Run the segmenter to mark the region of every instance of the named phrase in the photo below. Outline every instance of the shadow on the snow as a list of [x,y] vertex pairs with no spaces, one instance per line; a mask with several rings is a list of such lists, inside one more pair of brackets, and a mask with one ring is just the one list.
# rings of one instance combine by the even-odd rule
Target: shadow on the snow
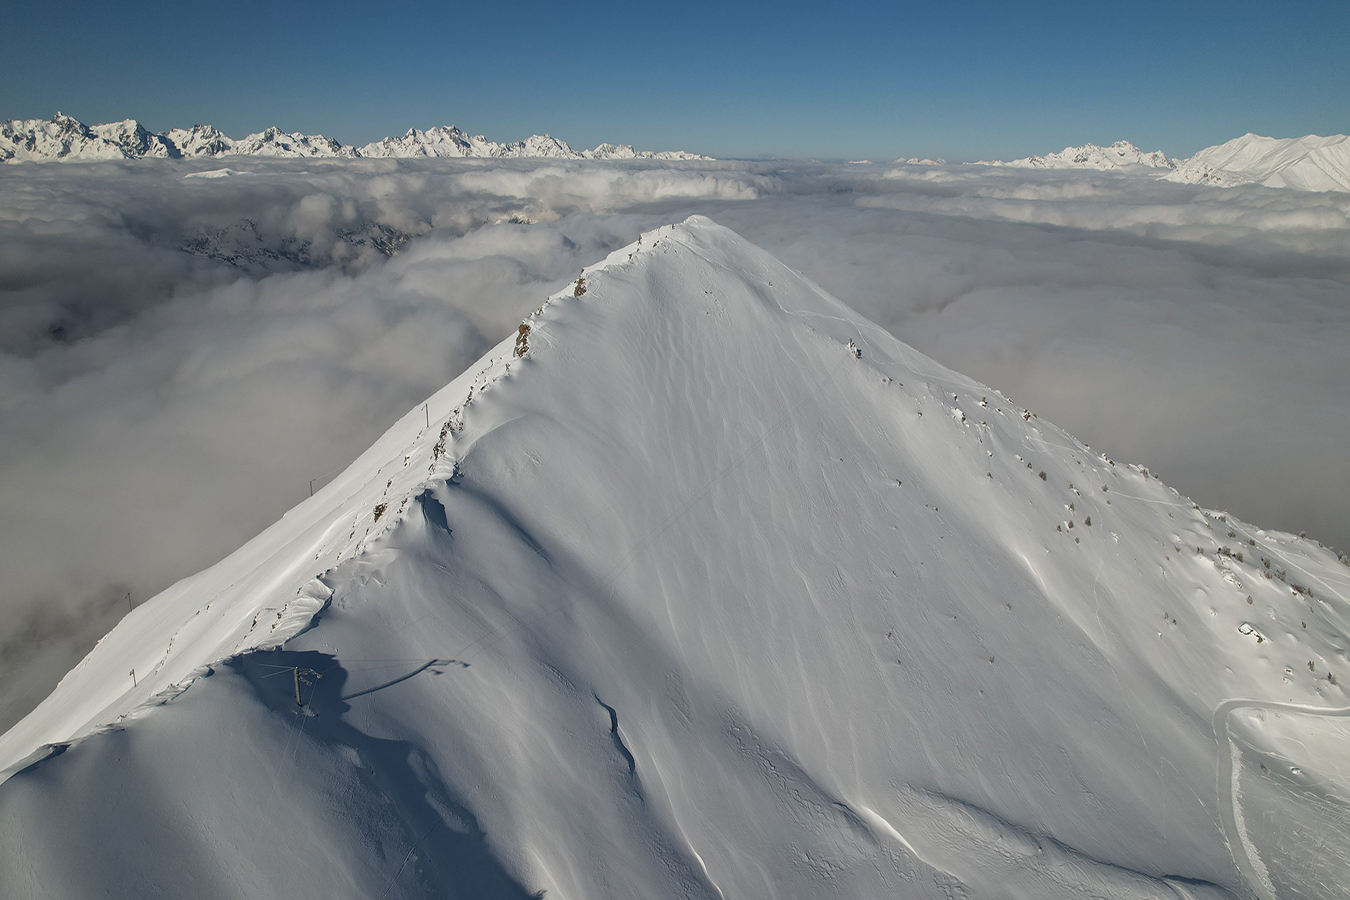
[[431,659],[403,675],[394,678],[377,685],[345,695],[341,699],[345,701],[354,699],[369,695],[401,683],[429,670],[434,674],[442,674],[444,668],[448,666],[469,667],[468,663],[453,659]]
[[[436,659],[388,683],[344,697],[347,673],[334,656],[322,653],[274,650],[245,653],[226,662],[244,677],[270,709],[289,720],[303,718],[306,738],[355,750],[359,779],[375,794],[385,797],[402,822],[412,850],[392,870],[386,893],[390,897],[414,895],[450,898],[489,898],[493,900],[537,900],[545,893],[528,891],[501,866],[475,816],[442,781],[433,760],[411,742],[373,738],[342,718],[350,708],[345,700],[406,680],[431,667],[454,663]],[[296,704],[297,669],[303,706]]]

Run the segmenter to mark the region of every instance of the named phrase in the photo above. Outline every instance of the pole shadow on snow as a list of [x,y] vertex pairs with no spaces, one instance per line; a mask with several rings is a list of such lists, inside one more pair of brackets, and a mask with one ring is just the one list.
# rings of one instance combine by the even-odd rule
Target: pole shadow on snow
[[[531,891],[514,879],[499,861],[472,811],[441,778],[433,759],[411,742],[376,738],[360,730],[342,717],[351,709],[345,701],[405,681],[426,670],[457,662],[450,660],[432,660],[409,673],[384,684],[345,696],[343,691],[348,675],[335,656],[319,652],[272,650],[242,654],[225,663],[242,675],[266,706],[290,723],[303,716],[305,738],[352,749],[356,753],[358,779],[374,795],[384,799],[400,820],[411,849],[402,860],[391,860],[390,880],[382,896],[421,896],[461,900],[539,900],[545,891]],[[298,673],[302,706],[296,706],[296,669]]]
[[437,675],[443,674],[444,667],[453,665],[468,669],[468,663],[453,659],[431,659],[407,673],[380,684],[351,693],[341,697],[342,702],[369,695],[406,681],[427,670]]

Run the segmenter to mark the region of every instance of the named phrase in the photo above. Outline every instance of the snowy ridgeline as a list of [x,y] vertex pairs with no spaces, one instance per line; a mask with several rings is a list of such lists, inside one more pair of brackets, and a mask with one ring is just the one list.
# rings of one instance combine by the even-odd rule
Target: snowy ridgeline
[[1325,137],[1310,135],[1300,138],[1280,139],[1264,137],[1250,133],[1223,144],[1207,148],[1184,160],[1170,158],[1160,151],[1144,152],[1125,140],[1104,147],[1088,144],[1041,156],[1034,156],[1007,162],[983,162],[978,164],[1018,168],[1122,170],[1158,169],[1168,181],[1229,187],[1250,184],[1314,191],[1350,191],[1350,138],[1344,135]]
[[[245,156],[280,158],[533,158],[583,160],[644,160],[688,161],[713,159],[682,151],[636,151],[632,146],[603,143],[593,149],[579,151],[549,135],[534,135],[520,141],[498,143],[451,126],[409,130],[401,137],[387,137],[357,148],[324,136],[284,132],[275,127],[234,140],[213,127],[201,125],[154,134],[132,119],[90,127],[59,112],[50,120],[16,120],[0,123],[0,162],[88,161],[150,158],[187,159]],[[1161,151],[1144,152],[1125,140],[1103,147],[1091,144],[1010,161],[981,161],[973,165],[1035,169],[1082,169],[1142,172],[1155,169],[1168,181],[1226,187],[1250,184],[1314,191],[1350,191],[1350,139],[1341,135],[1278,139],[1249,134],[1203,150],[1186,160],[1173,159]],[[903,165],[944,166],[945,159],[914,158],[895,160]]]
[[1346,767],[1350,567],[1316,543],[1200,509],[1143,469],[1111,461],[1002,395],[915,352],[736,234],[699,217],[645,234],[554,295],[480,362],[403,418],[336,480],[228,558],[132,611],[34,712],[0,739],[0,896],[236,896],[592,898],[625,897],[1190,898],[1346,897],[1350,882],[1350,769]]
[[535,135],[521,141],[499,143],[463,132],[455,126],[440,126],[424,131],[412,128],[400,138],[387,137],[359,148],[346,145],[325,136],[286,133],[275,127],[234,140],[211,126],[195,125],[189,129],[176,129],[154,134],[132,119],[90,127],[59,112],[50,120],[16,120],[0,123],[0,161],[81,161],[152,158],[187,159],[242,155],[281,158],[399,158],[429,157],[511,158],[699,160],[708,158],[680,151],[636,151],[632,146],[603,143],[592,150],[576,151],[564,142],[546,135]]

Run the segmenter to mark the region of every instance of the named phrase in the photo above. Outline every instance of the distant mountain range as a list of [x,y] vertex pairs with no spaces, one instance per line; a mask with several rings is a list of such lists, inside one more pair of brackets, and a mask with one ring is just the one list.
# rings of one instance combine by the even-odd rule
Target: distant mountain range
[[479,135],[470,135],[452,125],[423,130],[409,129],[402,137],[387,137],[360,147],[346,145],[325,136],[283,132],[275,127],[234,140],[213,126],[201,125],[159,133],[150,132],[134,119],[92,126],[59,112],[50,120],[13,120],[0,124],[0,161],[81,161],[152,158],[187,159],[242,155],[282,158],[409,158],[422,157],[697,160],[710,158],[682,151],[636,151],[632,146],[603,143],[591,150],[576,151],[565,142],[547,135],[534,135],[521,141],[498,143]]
[[1301,138],[1279,139],[1250,134],[1207,148],[1184,160],[1170,158],[1160,151],[1144,152],[1127,141],[1118,141],[1107,147],[1088,144],[1054,153],[1008,161],[981,162],[982,165],[1022,168],[1119,170],[1149,168],[1167,170],[1161,177],[1169,181],[1230,187],[1247,184],[1315,191],[1350,191],[1350,139],[1345,135],[1322,136],[1310,135]]
[[[630,145],[601,144],[593,149],[579,151],[550,135],[533,135],[523,140],[500,143],[469,134],[452,125],[410,130],[400,137],[386,137],[362,146],[346,145],[326,136],[284,132],[275,127],[235,140],[209,124],[153,134],[134,119],[92,126],[59,112],[50,120],[12,120],[0,124],[0,162],[113,160],[150,158],[187,159],[241,156],[288,158],[547,158],[575,160],[708,160],[712,158],[682,151],[638,151]],[[979,161],[976,165],[1036,169],[1155,170],[1167,181],[1227,187],[1249,184],[1305,190],[1350,192],[1350,137],[1339,135],[1279,139],[1250,134],[1202,150],[1188,159],[1175,159],[1160,151],[1144,151],[1125,140],[1103,147],[1090,143],[1056,152],[1007,161]],[[942,165],[944,160],[912,159],[900,161],[907,164]]]
[[1127,141],[1118,141],[1105,148],[1090,143],[1077,147],[1069,147],[1060,152],[1034,156],[1008,161],[982,161],[976,164],[1020,168],[1044,168],[1053,169],[1086,168],[1107,170],[1138,166],[1175,169],[1179,163],[1160,151],[1144,152]]

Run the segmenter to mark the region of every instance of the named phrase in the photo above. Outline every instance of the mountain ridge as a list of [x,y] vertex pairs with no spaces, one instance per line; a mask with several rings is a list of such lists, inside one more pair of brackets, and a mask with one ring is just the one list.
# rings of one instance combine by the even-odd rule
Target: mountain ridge
[[1232,187],[1247,184],[1311,191],[1350,191],[1350,138],[1345,135],[1320,136],[1311,134],[1300,138],[1277,139],[1249,133],[1230,141],[1204,149],[1179,165],[1176,171],[1166,176],[1167,180]]
[[[631,146],[603,143],[592,149],[579,151],[550,135],[534,135],[519,141],[496,142],[449,125],[423,129],[410,128],[402,136],[389,136],[360,146],[346,145],[325,136],[288,133],[274,127],[234,140],[209,124],[152,133],[133,119],[90,126],[59,112],[50,120],[16,120],[0,123],[0,162],[91,161],[125,159],[195,159],[240,156],[283,158],[427,158],[706,161],[714,158],[682,151],[638,151]],[[1124,139],[1103,147],[1091,143],[1009,161],[983,160],[970,164],[1003,168],[1140,172],[1157,171],[1164,181],[1232,188],[1246,184],[1311,191],[1350,191],[1350,137],[1339,135],[1279,139],[1250,134],[1202,150],[1187,159],[1173,159],[1161,151],[1143,151]],[[945,161],[914,158],[896,161],[924,165],[944,165]]]
[[975,164],[1018,168],[1034,168],[1059,169],[1084,168],[1106,170],[1141,167],[1175,169],[1179,163],[1160,151],[1148,152],[1141,150],[1128,141],[1121,140],[1104,147],[1090,143],[1075,147],[1068,147],[1059,152],[1032,156],[1005,162],[1000,161],[980,162]]
[[[204,880],[243,897],[268,893],[269,884],[322,896],[475,896],[460,884],[491,880],[499,897],[909,896],[915,898],[1262,898],[1348,881],[1350,824],[1336,818],[1344,735],[1326,714],[1345,705],[1347,609],[1345,565],[1319,545],[1199,509],[1142,468],[1115,463],[1001,395],[908,347],[766,253],[704,217],[642,234],[553,295],[478,363],[405,416],[339,477],[228,558],[138,607],[21,723],[0,738],[0,893],[48,883],[130,897],[146,882],[175,895]],[[1287,701],[1314,711],[1255,717],[1243,710]]]
[[287,158],[400,158],[423,157],[509,158],[703,160],[711,158],[681,151],[636,151],[632,146],[603,143],[594,149],[578,151],[559,139],[537,134],[520,141],[496,143],[480,135],[470,135],[455,126],[439,126],[425,131],[410,128],[402,137],[386,137],[357,148],[324,136],[287,133],[275,127],[234,140],[211,125],[195,125],[188,129],[175,128],[159,134],[148,131],[134,119],[92,126],[59,112],[50,120],[12,120],[0,124],[0,162],[82,161],[153,158],[192,159],[242,155]]
[[1144,152],[1127,141],[1118,141],[1105,148],[1090,143],[1053,153],[1008,161],[982,161],[974,164],[1005,168],[1117,170],[1130,171],[1162,170],[1159,177],[1166,181],[1222,187],[1235,187],[1248,184],[1309,191],[1350,191],[1350,139],[1345,135],[1319,136],[1279,139],[1248,133],[1224,143],[1206,148],[1185,159],[1170,159],[1162,151]]

